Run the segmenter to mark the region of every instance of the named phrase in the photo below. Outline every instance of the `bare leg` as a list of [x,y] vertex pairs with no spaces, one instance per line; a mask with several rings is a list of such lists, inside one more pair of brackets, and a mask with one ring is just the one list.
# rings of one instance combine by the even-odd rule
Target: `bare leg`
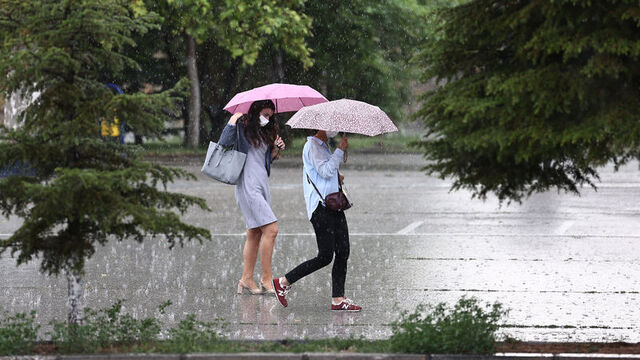
[[277,222],[273,222],[273,223],[265,225],[261,227],[262,237],[260,245],[260,258],[262,269],[261,281],[268,289],[272,289],[272,280],[273,276],[272,271],[272,258],[275,241],[278,231],[278,227]]
[[253,274],[255,266],[257,259],[260,240],[262,233],[259,227],[252,229],[247,229],[247,237],[244,248],[243,253],[243,270],[242,281],[248,286],[252,288],[256,288],[257,286],[253,279]]

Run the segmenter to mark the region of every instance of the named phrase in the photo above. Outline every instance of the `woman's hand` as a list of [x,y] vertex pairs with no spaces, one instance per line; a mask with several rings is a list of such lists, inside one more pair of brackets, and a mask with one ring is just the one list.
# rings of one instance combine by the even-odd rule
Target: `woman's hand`
[[281,151],[285,149],[285,144],[284,142],[278,134],[274,142],[271,155],[272,159],[273,160],[278,159]]
[[277,147],[280,151],[285,150],[286,147],[284,142],[280,136],[278,134],[274,143],[275,147]]
[[342,175],[342,174],[338,172],[339,180],[339,184],[342,184],[344,179],[344,175]]
[[348,140],[346,136],[342,136],[342,137],[339,144],[336,146],[340,149],[344,151],[349,147],[349,145]]
[[234,125],[236,124],[238,119],[244,114],[240,113],[236,113],[234,114],[233,114],[229,121],[229,123]]

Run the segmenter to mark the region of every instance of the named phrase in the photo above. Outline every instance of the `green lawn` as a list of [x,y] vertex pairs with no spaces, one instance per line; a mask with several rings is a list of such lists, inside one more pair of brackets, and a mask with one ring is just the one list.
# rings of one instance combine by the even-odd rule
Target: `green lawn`
[[[389,134],[381,136],[371,137],[359,135],[353,135],[349,136],[349,151],[353,153],[363,152],[376,153],[411,153],[420,152],[417,148],[410,146],[410,143],[419,139],[419,135],[411,135]],[[206,154],[206,147],[191,149],[183,146],[181,137],[174,137],[163,141],[150,141],[142,145],[142,154],[146,156],[181,155],[202,155]],[[296,137],[287,141],[287,149],[283,152],[282,156],[299,156],[306,141],[306,137]],[[336,136],[336,141],[340,138]]]

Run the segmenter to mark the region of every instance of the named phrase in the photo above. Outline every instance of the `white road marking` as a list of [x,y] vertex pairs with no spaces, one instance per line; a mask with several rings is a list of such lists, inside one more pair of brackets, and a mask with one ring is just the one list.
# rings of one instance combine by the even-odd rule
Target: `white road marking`
[[560,228],[557,229],[554,233],[557,235],[563,235],[570,227],[574,225],[575,221],[565,221]]
[[424,223],[424,221],[417,221],[410,224],[396,233],[396,234],[400,235],[404,235],[408,234]]
[[526,358],[529,359],[539,357],[549,357],[547,358],[555,357],[560,358],[564,357],[575,358],[584,358],[607,359],[640,359],[640,355],[636,354],[610,354],[598,353],[594,354],[576,353],[517,353],[513,352],[513,353],[506,352],[504,353],[495,353],[494,355],[498,357],[520,357],[524,359]]

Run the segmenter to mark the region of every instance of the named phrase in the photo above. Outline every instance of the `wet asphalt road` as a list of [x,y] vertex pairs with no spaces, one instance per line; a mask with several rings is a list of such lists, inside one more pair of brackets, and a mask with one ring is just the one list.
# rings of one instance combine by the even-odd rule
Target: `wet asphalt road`
[[[94,308],[107,307],[118,299],[126,299],[125,310],[139,317],[156,316],[170,326],[192,312],[202,320],[225,319],[225,334],[232,339],[262,339],[348,337],[385,338],[391,334],[390,323],[397,319],[400,310],[412,310],[420,303],[454,303],[462,296],[473,296],[487,302],[499,301],[510,310],[501,333],[518,339],[532,341],[640,341],[640,180],[637,162],[614,173],[611,167],[602,170],[598,192],[585,188],[581,197],[553,192],[533,196],[520,205],[499,206],[496,199],[472,200],[468,192],[449,193],[449,182],[429,177],[418,171],[423,164],[419,155],[352,154],[342,171],[356,205],[346,212],[351,236],[351,249],[345,294],[364,307],[361,313],[338,314],[330,312],[330,266],[294,284],[286,310],[271,296],[235,295],[235,286],[241,274],[241,256],[244,239],[244,222],[234,200],[233,187],[204,179],[176,182],[169,189],[206,198],[212,213],[191,210],[185,220],[212,230],[212,241],[169,250],[161,238],[149,239],[140,245],[134,242],[112,243],[98,250],[86,267],[85,305]],[[280,230],[273,259],[275,275],[281,275],[318,251],[302,198],[302,176],[298,158],[276,162],[271,177],[272,202]],[[36,262],[19,267],[6,253],[0,261],[0,306],[11,312],[37,310],[38,321],[45,326],[52,318],[65,319],[66,279],[39,275]],[[20,225],[18,219],[0,219],[0,236],[6,237]],[[163,316],[155,308],[166,300],[174,302]],[[176,164],[199,174],[199,163]],[[259,263],[254,278],[259,281]]]

